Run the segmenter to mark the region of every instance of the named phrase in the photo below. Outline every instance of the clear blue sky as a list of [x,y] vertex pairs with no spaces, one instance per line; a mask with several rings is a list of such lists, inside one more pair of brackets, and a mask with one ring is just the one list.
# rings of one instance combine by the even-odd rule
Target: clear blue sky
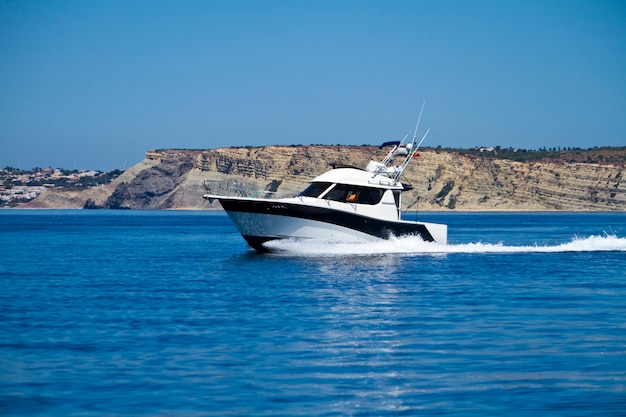
[[148,149],[187,148],[284,144],[374,144],[403,137],[415,124],[422,101],[427,101],[421,127],[433,129],[424,145],[450,147],[499,146],[520,148],[626,146],[626,1],[524,0],[307,1],[224,1],[92,0],[0,1],[0,167],[54,167],[107,170],[139,163]]

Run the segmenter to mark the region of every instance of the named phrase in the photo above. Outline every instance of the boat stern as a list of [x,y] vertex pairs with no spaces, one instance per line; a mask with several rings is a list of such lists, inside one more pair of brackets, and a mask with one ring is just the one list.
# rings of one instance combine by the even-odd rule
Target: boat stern
[[447,225],[443,224],[434,223],[430,223],[418,222],[424,225],[434,240],[435,243],[446,245],[447,243]]

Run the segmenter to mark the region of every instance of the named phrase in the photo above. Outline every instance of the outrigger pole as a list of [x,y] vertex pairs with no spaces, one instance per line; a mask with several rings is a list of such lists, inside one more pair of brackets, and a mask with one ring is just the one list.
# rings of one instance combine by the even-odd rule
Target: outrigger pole
[[[404,172],[411,160],[414,156],[424,140],[428,134],[430,130],[428,129],[416,147],[411,146],[409,152],[399,170],[394,178],[394,181],[397,182]],[[414,145],[415,137],[413,141],[410,145]]]
[[425,100],[422,105],[411,143],[406,145],[408,149],[408,153],[402,165],[401,165],[394,178],[394,182],[397,182],[404,172],[413,157],[430,131],[429,128],[416,146],[415,145],[417,138],[417,132],[419,127],[425,104]]
[[413,145],[416,139],[417,130],[418,130],[421,119],[425,104],[425,101],[423,101],[423,102],[418,119],[414,133],[413,140],[412,144],[413,142]]
[[391,150],[381,162],[381,163],[386,165],[388,163],[392,160],[395,155],[396,150],[403,145],[407,138],[409,137],[410,131],[405,135],[405,136],[402,141],[395,141],[383,143],[381,146],[381,148],[385,146],[393,144],[394,146]]
[[[418,119],[411,142],[405,145],[405,142],[409,136],[410,130],[402,141],[392,141],[383,143],[380,147],[380,149],[386,146],[393,145],[393,147],[380,163],[375,163],[370,172],[372,172],[374,177],[380,174],[384,174],[391,178],[391,175],[395,174],[393,178],[394,183],[397,183],[424,140],[429,133],[430,129],[429,128],[416,146],[417,134],[425,105],[425,100],[422,105]],[[391,163],[394,157],[401,154],[406,155],[405,159],[400,166],[396,166],[393,168],[386,166]],[[402,148],[402,153],[398,152]]]

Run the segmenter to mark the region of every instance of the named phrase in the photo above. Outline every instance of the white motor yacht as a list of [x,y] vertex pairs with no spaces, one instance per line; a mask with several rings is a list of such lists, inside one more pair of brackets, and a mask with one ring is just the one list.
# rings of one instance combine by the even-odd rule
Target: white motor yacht
[[[314,239],[337,242],[368,242],[410,235],[418,236],[425,241],[447,244],[447,225],[404,220],[402,216],[402,193],[413,188],[402,184],[399,180],[407,166],[416,154],[415,135],[412,142],[405,144],[399,141],[382,144],[393,147],[381,162],[371,161],[364,170],[351,167],[336,167],[312,180],[309,186],[297,196],[288,198],[257,198],[225,196],[208,193],[203,196],[211,202],[218,200],[242,236],[251,247],[261,253],[271,251],[264,244],[269,241],[279,239]],[[399,155],[403,159],[399,166],[392,163]]]

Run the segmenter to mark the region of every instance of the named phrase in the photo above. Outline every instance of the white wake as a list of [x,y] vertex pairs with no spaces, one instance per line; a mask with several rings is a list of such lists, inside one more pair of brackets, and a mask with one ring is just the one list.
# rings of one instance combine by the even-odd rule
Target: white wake
[[420,237],[404,237],[365,243],[353,243],[331,242],[319,240],[275,240],[265,244],[270,250],[295,254],[312,255],[360,255],[383,254],[435,254],[458,253],[544,253],[579,252],[626,251],[626,239],[611,235],[598,236],[593,235],[586,237],[574,237],[570,242],[552,245],[523,245],[519,246],[478,242],[474,243],[454,244],[443,245],[430,242],[424,242]]

